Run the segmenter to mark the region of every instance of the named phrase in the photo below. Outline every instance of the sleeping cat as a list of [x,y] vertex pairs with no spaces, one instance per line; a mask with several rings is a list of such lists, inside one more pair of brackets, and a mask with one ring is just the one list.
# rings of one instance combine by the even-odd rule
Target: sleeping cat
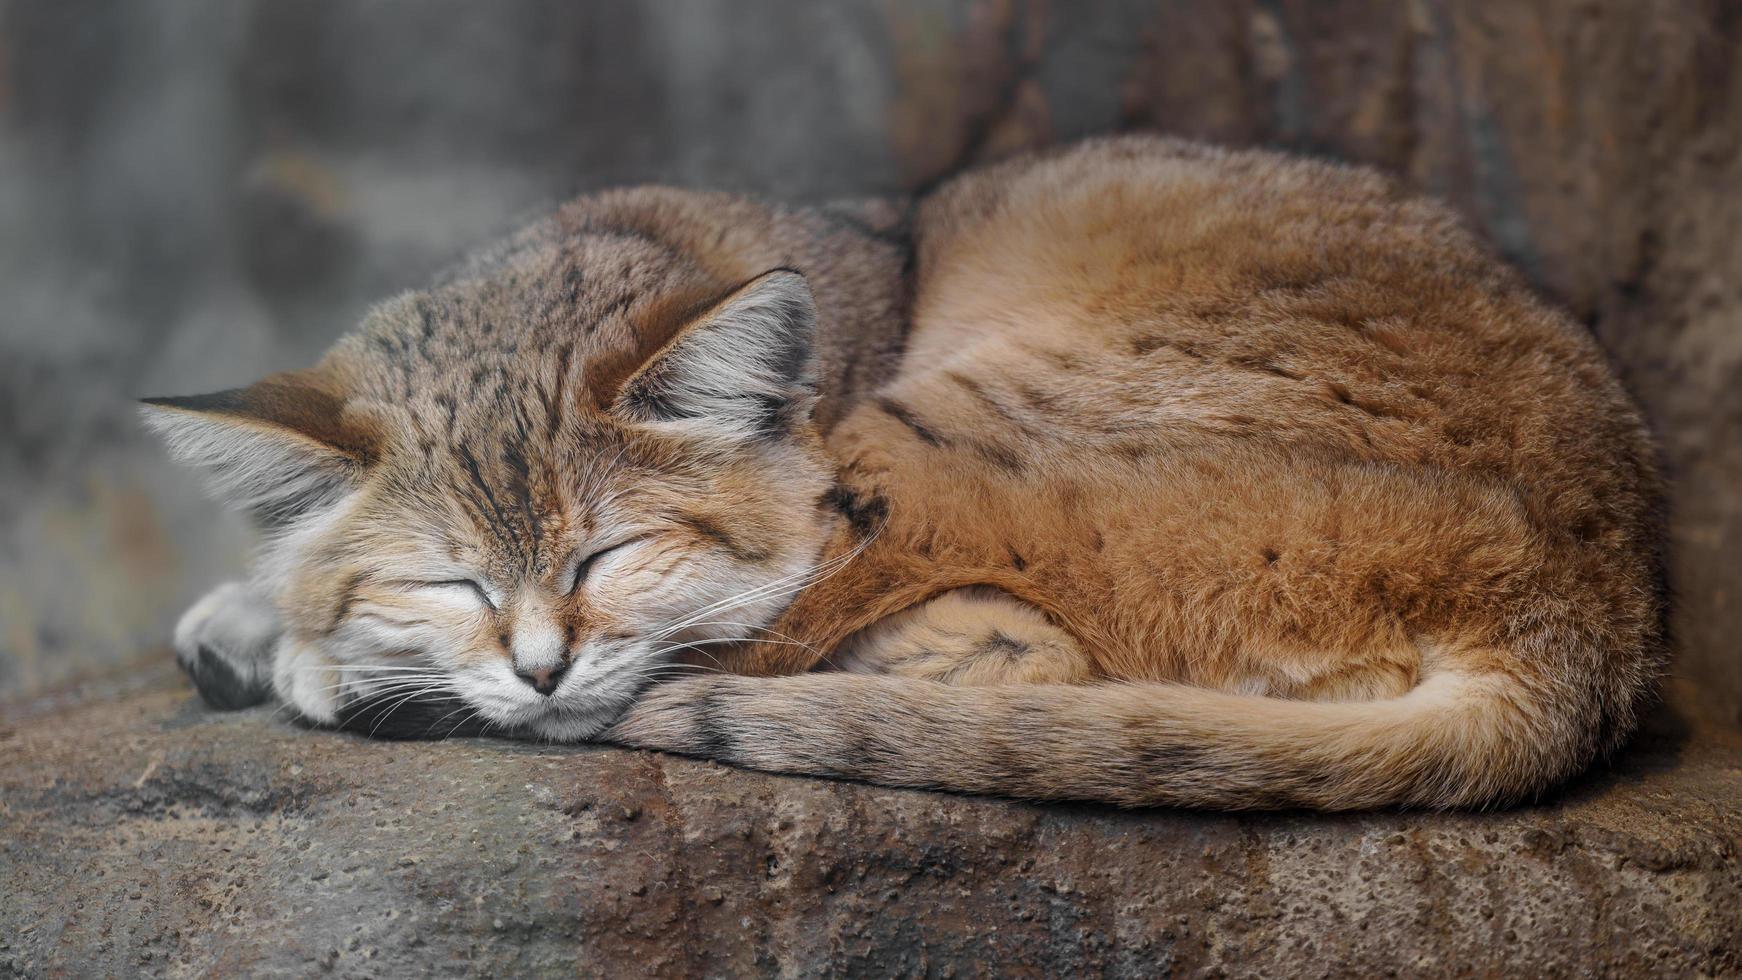
[[433,287],[385,302],[316,366],[215,395],[148,400],[147,421],[267,531],[253,578],[207,595],[177,627],[178,655],[212,703],[236,708],[275,694],[309,722],[404,736],[478,731],[660,748],[756,768],[988,794],[1229,808],[1498,805],[1534,796],[1577,772],[1628,735],[1663,663],[1657,480],[1643,423],[1582,328],[1541,302],[1447,213],[1372,172],[1155,138],[1117,138],[1019,158],[963,175],[906,210],[877,201],[804,210],[663,187],[607,192],[576,201]]

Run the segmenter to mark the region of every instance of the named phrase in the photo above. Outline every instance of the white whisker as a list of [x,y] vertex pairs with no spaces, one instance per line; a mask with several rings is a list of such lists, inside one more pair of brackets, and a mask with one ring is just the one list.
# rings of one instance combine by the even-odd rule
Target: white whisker
[[708,617],[769,598],[778,598],[793,594],[833,576],[866,550],[888,524],[886,522],[847,552],[799,571],[707,605],[656,633],[653,639],[663,639],[705,621]]
[[431,682],[443,682],[447,679],[445,675],[433,673],[433,674],[394,678],[391,682],[383,682],[379,684],[371,684],[367,681],[349,680],[315,689],[315,693],[328,693],[350,689],[359,689],[357,696],[361,698],[378,698],[384,694]]
[[441,685],[433,685],[421,691],[415,691],[405,696],[384,711],[376,720],[369,733],[372,738],[382,724],[400,707],[424,694],[431,693],[438,690],[445,690],[445,684]]

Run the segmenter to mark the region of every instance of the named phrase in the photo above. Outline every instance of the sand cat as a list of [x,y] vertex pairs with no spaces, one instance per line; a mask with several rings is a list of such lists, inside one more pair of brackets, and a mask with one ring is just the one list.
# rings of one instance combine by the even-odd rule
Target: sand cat
[[1497,805],[1533,796],[1577,772],[1628,734],[1663,662],[1657,480],[1643,423],[1584,331],[1499,263],[1445,210],[1368,171],[1154,138],[1118,138],[1010,160],[966,174],[908,207],[875,202],[806,209],[661,187],[620,190],[580,199],[429,289],[385,302],[316,366],[215,395],[149,400],[148,422],[267,531],[253,578],[221,588],[190,610],[176,633],[180,659],[215,704],[242,706],[274,693],[310,722],[406,736],[484,730],[555,740],[605,739],[770,770],[1010,796],[1230,808]]

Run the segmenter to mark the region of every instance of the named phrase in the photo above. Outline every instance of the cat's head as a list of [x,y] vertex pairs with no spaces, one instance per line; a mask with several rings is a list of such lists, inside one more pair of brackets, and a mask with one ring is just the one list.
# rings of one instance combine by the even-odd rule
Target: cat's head
[[558,738],[584,737],[607,725],[680,648],[760,635],[814,567],[835,518],[821,505],[834,474],[812,425],[814,304],[803,276],[777,269],[727,287],[619,243],[590,255],[550,248],[506,272],[389,302],[313,369],[269,377],[247,388],[205,396],[148,400],[145,415],[179,458],[209,471],[217,495],[253,515],[267,532],[255,578],[280,603],[288,642],[315,645],[330,661],[432,670],[486,722]]

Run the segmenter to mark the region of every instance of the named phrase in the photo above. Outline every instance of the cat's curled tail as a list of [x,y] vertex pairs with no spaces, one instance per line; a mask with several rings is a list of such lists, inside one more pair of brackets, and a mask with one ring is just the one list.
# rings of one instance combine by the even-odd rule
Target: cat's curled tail
[[1510,672],[1473,673],[1454,668],[1430,674],[1404,695],[1376,701],[1314,702],[1227,693],[1170,683],[1114,683],[1078,686],[954,686],[902,677],[820,673],[772,678],[708,675],[678,680],[651,690],[606,737],[615,742],[710,758],[769,771],[837,777],[883,784],[1027,798],[1100,801],[1129,806],[1163,805],[1225,809],[1313,808],[1339,811],[1395,805],[1439,808],[1496,806],[1527,799],[1571,776],[1613,740],[1605,709],[1594,691],[1540,690]]

